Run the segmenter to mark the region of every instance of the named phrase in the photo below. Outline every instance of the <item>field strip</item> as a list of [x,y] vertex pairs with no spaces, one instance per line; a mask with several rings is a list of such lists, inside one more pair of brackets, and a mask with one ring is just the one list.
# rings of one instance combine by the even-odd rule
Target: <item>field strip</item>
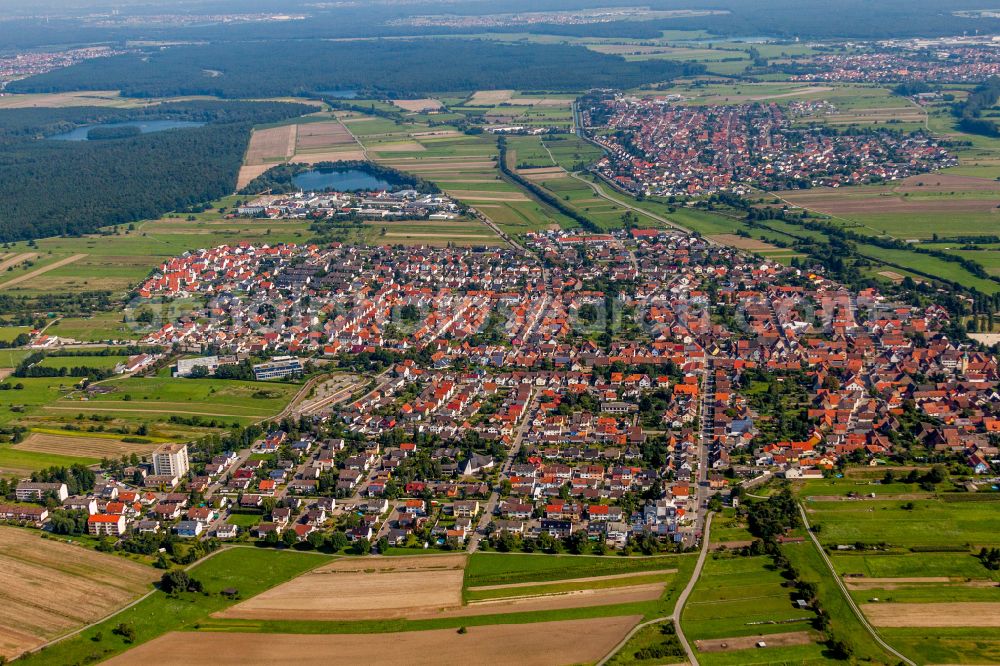
[[140,663],[150,666],[185,666],[203,661],[209,653],[215,666],[293,663],[306,666],[325,666],[331,663],[363,663],[375,666],[393,666],[404,663],[420,666],[464,665],[473,666],[549,666],[553,664],[592,663],[615,644],[641,617],[632,616],[518,624],[499,624],[468,627],[465,634],[458,634],[454,628],[422,631],[358,634],[311,634],[171,632],[104,662],[110,666],[122,666]]
[[38,256],[37,253],[29,252],[30,253],[25,253],[9,255],[4,255],[4,259],[0,265],[0,271],[5,271],[9,268],[29,260],[33,259]]
[[46,273],[77,261],[87,256],[87,254],[77,254],[65,258],[48,265],[25,274],[0,284],[0,290],[32,279]]
[[695,640],[695,645],[701,652],[724,652],[754,648],[758,642],[764,642],[768,648],[810,644],[816,639],[810,631],[798,631],[769,634],[762,634],[754,636],[744,636],[716,639]]
[[660,574],[664,575],[677,573],[677,568],[659,570],[645,571],[589,577],[576,578],[548,581],[528,582],[468,587],[467,590],[471,592],[478,591],[498,590],[530,587],[565,584],[566,583],[582,583],[600,581],[632,578]]
[[936,602],[934,603],[874,603],[862,604],[861,609],[872,623],[879,627],[918,627],[922,628],[943,627],[1000,628],[1000,602]]
[[179,414],[185,414],[226,418],[242,418],[263,419],[270,418],[271,415],[250,414],[244,413],[237,414],[229,413],[218,413],[171,409],[152,409],[142,408],[134,409],[127,407],[94,407],[85,402],[78,406],[70,407],[46,405],[42,410],[81,411],[112,412],[141,414],[148,413]]

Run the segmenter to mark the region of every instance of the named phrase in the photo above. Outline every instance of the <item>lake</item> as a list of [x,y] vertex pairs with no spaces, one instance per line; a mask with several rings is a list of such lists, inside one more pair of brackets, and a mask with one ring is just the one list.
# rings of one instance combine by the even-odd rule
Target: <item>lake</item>
[[166,120],[152,120],[148,121],[128,121],[94,124],[78,127],[71,131],[47,137],[53,140],[76,141],[87,141],[88,133],[92,128],[110,128],[128,126],[138,127],[141,133],[150,133],[173,129],[198,127],[203,126],[205,122]]
[[345,169],[314,169],[298,174],[292,178],[294,185],[304,191],[318,191],[331,190],[343,192],[393,189],[395,184],[373,175],[362,169],[347,168]]

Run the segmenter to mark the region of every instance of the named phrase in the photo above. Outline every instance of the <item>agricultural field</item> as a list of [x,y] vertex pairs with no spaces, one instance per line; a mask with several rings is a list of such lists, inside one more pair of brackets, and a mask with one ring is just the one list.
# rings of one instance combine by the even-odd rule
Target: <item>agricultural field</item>
[[192,632],[172,633],[107,662],[111,665],[141,663],[159,666],[188,664],[205,654],[211,653],[216,663],[238,666],[253,661],[293,661],[298,664],[328,664],[332,653],[346,663],[366,663],[381,666],[392,666],[399,663],[400,655],[405,655],[406,663],[431,666],[456,663],[487,666],[494,664],[538,666],[595,662],[621,639],[636,621],[636,617],[623,616],[614,618],[587,619],[525,624],[498,624],[470,627],[461,633],[448,629],[391,633],[341,634],[319,634],[313,635]]
[[150,583],[161,575],[157,570],[122,558],[43,538],[36,532],[0,526],[0,573],[4,602],[0,608],[0,656],[11,660],[23,652],[104,616],[148,591]]
[[[93,655],[93,661],[101,661],[172,631],[190,629],[213,613],[236,602],[220,593],[223,589],[236,589],[241,598],[248,598],[329,561],[330,557],[314,553],[235,547],[218,552],[190,569],[191,576],[202,582],[206,594],[194,594],[171,597],[158,590],[138,603],[84,631],[24,659],[23,664],[75,663],[83,655]],[[135,644],[128,644],[112,631],[120,622],[135,628]],[[163,573],[150,567],[151,578],[157,578]],[[122,563],[140,566],[123,559]],[[111,558],[112,563],[118,562],[118,558]]]
[[[887,641],[919,663],[979,663],[982,656],[994,661],[1000,653],[1000,629],[989,622],[1000,602],[1000,573],[988,569],[975,557],[980,548],[1000,546],[996,493],[970,494],[948,493],[945,483],[934,494],[904,483],[861,487],[861,476],[849,480],[808,482],[800,488],[811,524],[819,527],[818,536],[831,554],[832,563],[852,597]],[[872,488],[876,498],[846,499],[842,494],[852,486],[863,496]],[[839,544],[852,548],[858,543],[886,545],[866,550],[837,550]],[[967,640],[975,630],[975,641]],[[919,640],[910,640],[919,632]]]
[[166,441],[161,438],[133,437],[131,442],[123,440],[121,435],[106,433],[77,432],[65,430],[39,429],[28,434],[27,438],[11,447],[14,451],[88,458],[92,459],[115,458],[130,454],[148,455],[160,443]]
[[81,342],[97,342],[113,340],[136,340],[139,336],[135,329],[126,321],[121,312],[106,312],[84,317],[62,317],[52,323],[46,330],[47,334]]
[[[744,557],[727,555],[713,555],[706,562],[701,575],[685,607],[681,621],[688,639],[699,654],[699,661],[706,664],[746,663],[747,658],[758,664],[765,659],[771,662],[793,661],[805,663],[823,660],[823,636],[811,627],[816,615],[811,609],[798,609],[793,602],[794,590],[782,586],[784,579],[767,556]],[[771,634],[779,635],[767,648],[754,647],[758,641],[767,642]]]
[[204,420],[223,420],[227,423],[243,423],[274,417],[284,408],[301,387],[301,384],[277,382],[262,383],[230,380],[178,380],[168,377],[131,377],[122,379],[110,379],[101,384],[110,391],[86,396],[78,391],[53,404],[46,405],[42,410],[49,414],[63,412],[105,413],[114,416],[161,422],[172,415],[186,417],[200,417]]

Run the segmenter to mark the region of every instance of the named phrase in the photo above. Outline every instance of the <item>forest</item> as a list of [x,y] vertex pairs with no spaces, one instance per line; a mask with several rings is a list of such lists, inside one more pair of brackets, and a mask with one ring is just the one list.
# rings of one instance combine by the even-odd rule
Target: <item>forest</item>
[[386,97],[407,96],[430,92],[488,89],[518,89],[569,91],[600,87],[626,88],[700,72],[703,65],[657,60],[629,62],[620,57],[598,53],[579,46],[529,44],[510,45],[484,41],[430,39],[426,40],[349,42],[314,41],[225,43],[175,47],[142,54],[132,54],[86,61],[73,66],[14,82],[7,87],[10,92],[47,92],[120,89],[123,95],[134,97],[159,97],[189,95],[211,95],[228,98],[271,97],[338,90],[366,90]]
[[[56,109],[31,109],[0,111],[0,138],[9,127],[20,128],[21,138],[8,137],[0,142],[0,184],[5,204],[0,211],[0,242],[67,234],[72,235],[91,232],[101,227],[158,217],[164,213],[232,193],[253,125],[278,121],[314,110],[311,106],[271,102],[257,103],[186,102],[179,105],[163,105],[158,111],[176,118],[202,118],[210,122],[203,126],[100,141],[55,141],[33,138],[50,132],[68,118],[71,125],[96,119],[76,109],[66,110],[61,122]],[[148,117],[153,108],[115,114],[117,120]]]

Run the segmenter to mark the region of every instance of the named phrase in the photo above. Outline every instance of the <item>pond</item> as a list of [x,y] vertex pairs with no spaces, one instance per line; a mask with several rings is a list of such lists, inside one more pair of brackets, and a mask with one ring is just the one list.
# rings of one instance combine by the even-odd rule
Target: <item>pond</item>
[[356,99],[358,96],[358,90],[326,90],[324,91],[316,91],[315,95],[337,99]]
[[397,184],[376,176],[363,169],[353,168],[329,168],[325,169],[314,169],[300,173],[292,178],[294,185],[304,191],[318,191],[331,190],[341,192],[383,190],[388,189],[393,189]]
[[87,125],[75,128],[71,131],[47,137],[53,140],[76,141],[87,141],[89,131],[96,128],[107,129],[121,127],[137,127],[140,133],[150,133],[173,129],[200,127],[205,122],[168,120],[150,120],[148,121],[131,121],[113,122]]

